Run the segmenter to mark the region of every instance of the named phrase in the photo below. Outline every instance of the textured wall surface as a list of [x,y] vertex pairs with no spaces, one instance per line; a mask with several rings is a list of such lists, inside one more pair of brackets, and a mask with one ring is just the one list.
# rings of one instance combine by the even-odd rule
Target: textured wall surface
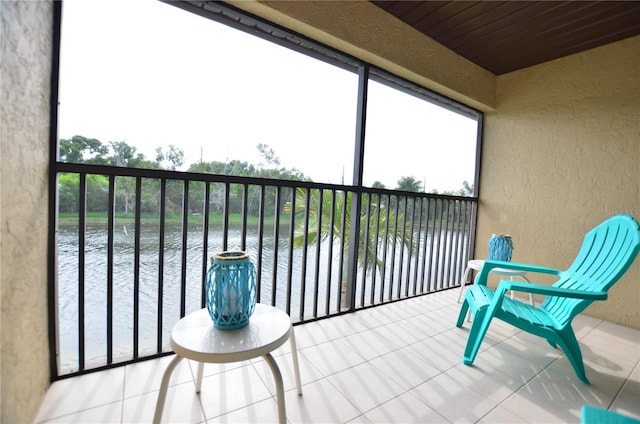
[[[499,77],[496,111],[485,115],[485,129],[481,180],[477,256],[486,255],[488,239],[492,233],[511,233],[515,244],[514,261],[530,262],[560,268],[567,268],[574,258],[586,232],[606,218],[616,213],[629,213],[640,221],[640,36]],[[585,313],[640,328],[640,260],[636,260],[631,269],[611,290],[607,302],[595,302]]]
[[53,9],[51,2],[1,1],[1,87],[0,183],[1,187],[0,226],[0,307],[1,325],[0,332],[0,374],[1,388],[0,421],[4,423],[27,423],[32,421],[49,383],[49,357],[47,333],[47,241],[49,105]]
[[481,110],[488,110],[495,105],[496,76],[472,63],[408,26],[369,2],[359,1],[273,1],[251,2],[241,0],[229,2],[238,7],[366,61],[381,68]]

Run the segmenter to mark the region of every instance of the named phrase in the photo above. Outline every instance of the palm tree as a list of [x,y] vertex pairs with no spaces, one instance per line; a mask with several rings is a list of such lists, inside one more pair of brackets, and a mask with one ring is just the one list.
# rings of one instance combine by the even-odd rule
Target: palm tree
[[[349,246],[351,239],[351,210],[353,194],[344,192],[338,193],[326,190],[297,188],[296,192],[295,205],[295,214],[294,247],[304,247],[327,240],[330,236],[334,239],[339,239],[344,247]],[[393,231],[405,223],[402,213],[388,210],[386,204],[380,201],[380,195],[373,194],[368,197],[368,203],[363,201],[362,211],[360,217],[358,252],[358,267],[374,272],[383,268],[383,259],[379,256],[384,247],[390,247],[404,245],[408,249],[410,245],[408,236],[412,233],[410,228],[405,228],[404,238],[402,230]],[[286,202],[285,207],[285,213],[291,214],[291,202]],[[309,221],[305,231],[304,215],[308,213]],[[320,219],[320,228],[318,232],[318,223]]]

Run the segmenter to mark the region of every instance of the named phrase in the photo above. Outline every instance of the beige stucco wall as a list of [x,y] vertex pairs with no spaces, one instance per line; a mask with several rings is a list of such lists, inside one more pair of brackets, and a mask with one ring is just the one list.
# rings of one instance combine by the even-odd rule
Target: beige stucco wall
[[[480,190],[481,200],[478,217],[477,253],[486,255],[488,239],[492,232],[512,234],[515,245],[514,260],[565,268],[570,264],[582,242],[583,235],[605,218],[618,213],[629,213],[640,221],[640,36],[498,77],[496,110],[486,114]],[[640,260],[636,260],[631,269],[611,291],[607,302],[596,302],[584,313],[640,328]]]
[[26,423],[31,422],[49,384],[49,357],[47,333],[47,248],[49,108],[53,7],[51,2],[6,1],[0,1],[1,30],[0,119],[0,191],[1,195],[0,216],[0,382],[1,391],[0,418],[1,423]]

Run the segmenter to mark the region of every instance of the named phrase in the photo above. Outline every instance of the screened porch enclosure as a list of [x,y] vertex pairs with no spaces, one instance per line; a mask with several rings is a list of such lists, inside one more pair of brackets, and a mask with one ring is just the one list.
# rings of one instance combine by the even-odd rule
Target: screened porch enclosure
[[[220,251],[247,250],[257,269],[258,301],[285,310],[296,325],[458,286],[468,259],[473,258],[483,113],[306,37],[220,2],[142,2],[126,6],[109,2],[88,6],[83,2],[67,1],[62,7],[60,47],[58,139],[55,148],[52,220],[56,231],[51,263],[52,286],[50,304],[53,379],[168,354],[171,327],[183,316],[205,306],[205,278],[211,258]],[[194,68],[208,79],[184,79]],[[121,30],[117,36],[106,37],[115,21]],[[146,22],[146,36],[137,31],[141,20]],[[91,63],[93,72],[84,72],[83,63]],[[166,27],[183,29],[167,34]],[[126,69],[115,64],[128,62]]]

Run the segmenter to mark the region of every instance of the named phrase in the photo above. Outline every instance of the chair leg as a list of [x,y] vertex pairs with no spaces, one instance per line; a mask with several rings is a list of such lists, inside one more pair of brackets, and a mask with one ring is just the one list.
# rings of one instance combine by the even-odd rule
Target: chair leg
[[467,299],[465,298],[463,302],[460,310],[458,319],[456,323],[456,327],[460,327],[463,325],[465,317],[469,308],[469,304]]
[[490,306],[486,305],[481,307],[475,312],[464,353],[463,362],[466,365],[471,365],[474,361],[477,355],[480,346],[488,329],[490,323],[493,316],[492,313],[487,314]]
[[578,378],[585,384],[590,384],[589,380],[587,379],[582,356],[579,344],[571,327],[567,327],[558,333],[559,338],[558,340],[558,344],[566,355],[574,370]]

